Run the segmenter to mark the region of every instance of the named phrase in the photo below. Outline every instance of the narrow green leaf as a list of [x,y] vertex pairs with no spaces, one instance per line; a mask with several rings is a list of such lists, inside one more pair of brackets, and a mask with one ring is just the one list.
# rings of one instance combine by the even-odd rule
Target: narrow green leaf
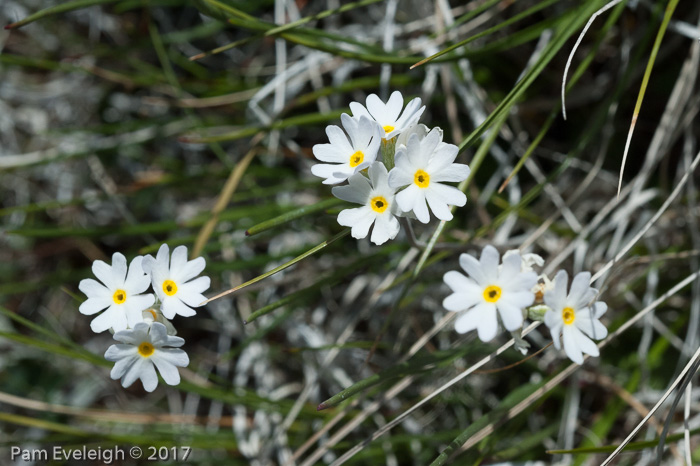
[[356,394],[378,384],[394,379],[408,375],[420,373],[433,370],[437,367],[442,367],[450,364],[456,359],[463,356],[470,351],[471,347],[462,347],[451,350],[440,351],[417,357],[399,364],[359,381],[318,405],[317,410],[322,410],[336,405]]
[[22,20],[10,24],[5,26],[5,29],[15,29],[30,23],[44,18],[50,16],[96,5],[114,3],[119,0],[73,0],[75,1],[66,2],[52,7],[46,8],[35,13]]
[[274,218],[260,223],[250,228],[246,232],[246,236],[251,236],[285,224],[313,213],[321,211],[340,205],[343,201],[336,198],[329,198],[318,203],[293,210]]
[[325,241],[290,261],[277,267],[242,284],[210,298],[200,305],[203,305],[251,285],[260,281],[285,269],[310,256],[350,233],[350,229],[349,228],[342,231],[329,240]]

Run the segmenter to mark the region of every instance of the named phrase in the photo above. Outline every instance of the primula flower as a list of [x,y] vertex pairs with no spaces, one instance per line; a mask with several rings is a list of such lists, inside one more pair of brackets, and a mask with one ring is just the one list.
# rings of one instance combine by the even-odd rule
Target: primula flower
[[386,104],[375,94],[369,95],[366,100],[366,107],[357,102],[350,102],[350,108],[354,117],[357,118],[364,116],[377,122],[383,130],[383,138],[389,140],[415,125],[416,125],[426,106],[421,106],[422,102],[420,98],[415,98],[409,102],[403,112],[401,113],[403,106],[404,100],[400,91],[394,91]]
[[444,298],[443,305],[448,311],[461,312],[455,322],[455,328],[458,333],[464,333],[477,328],[479,338],[485,342],[490,341],[496,335],[498,327],[498,315],[506,330],[513,331],[521,327],[523,323],[523,309],[532,304],[534,300],[534,295],[531,290],[537,279],[536,273],[532,271],[521,272],[521,255],[511,254],[503,258],[503,264],[499,271],[499,252],[491,245],[484,247],[479,261],[469,254],[460,254],[460,265],[468,273],[469,278],[456,271],[449,271],[444,276],[444,280],[454,293]]
[[335,187],[331,190],[335,196],[346,201],[361,204],[362,207],[342,210],[337,218],[340,225],[352,227],[351,233],[354,238],[359,239],[366,237],[373,223],[374,226],[370,240],[378,245],[396,237],[400,228],[399,223],[395,216],[400,214],[394,198],[395,189],[389,188],[387,168],[380,162],[375,162],[368,168],[369,180],[360,173],[356,174],[349,178],[347,186]]
[[373,121],[366,117],[355,119],[346,114],[341,114],[341,121],[348,135],[338,126],[330,125],[325,128],[330,144],[318,144],[313,147],[313,153],[318,160],[329,163],[312,165],[311,173],[324,179],[323,184],[336,184],[342,182],[355,173],[369,166],[376,158],[379,149],[382,136],[382,129]]
[[601,340],[607,336],[607,329],[598,319],[608,310],[605,302],[596,302],[591,305],[591,301],[597,296],[597,290],[589,286],[591,275],[588,271],[579,273],[573,279],[570,290],[567,295],[568,276],[566,271],[561,270],[555,276],[553,289],[545,292],[544,297],[544,302],[550,309],[544,316],[544,322],[550,329],[554,344],[557,349],[562,349],[559,336],[562,332],[564,350],[569,358],[578,364],[583,364],[583,352],[593,356],[599,356],[599,351],[597,346],[591,339]]
[[113,254],[111,266],[100,260],[94,261],[92,267],[93,273],[102,283],[92,279],[84,279],[79,284],[79,289],[89,298],[79,306],[79,310],[82,314],[92,315],[106,308],[107,310],[92,320],[91,328],[94,332],[99,333],[111,328],[116,332],[131,327],[142,321],[142,311],[152,305],[155,300],[153,294],[140,294],[148,289],[150,282],[150,277],[143,272],[141,255],[134,258],[128,268],[125,256],[118,252]]
[[154,290],[162,304],[161,308],[163,315],[171,320],[176,314],[187,317],[197,314],[191,307],[198,307],[206,298],[201,294],[210,287],[210,278],[205,276],[193,279],[205,269],[205,258],[199,257],[191,261],[187,261],[187,247],[179,246],[174,249],[170,259],[168,244],[163,244],[160,248],[155,259],[149,255],[145,256],[143,260],[143,269],[150,274]]
[[184,339],[168,335],[165,326],[158,322],[148,323],[140,322],[133,329],[116,332],[113,338],[120,343],[111,345],[105,353],[105,358],[116,363],[111,371],[111,378],[115,380],[121,378],[123,387],[127,388],[137,379],[141,379],[145,391],[152,392],[157,387],[158,379],[155,368],[157,368],[166,383],[170,385],[176,385],[180,383],[180,377],[177,367],[186,367],[189,363],[188,355],[182,349],[176,349],[184,344]]
[[453,163],[458,153],[458,147],[451,144],[442,143],[442,133],[438,128],[434,128],[422,140],[417,133],[411,135],[406,146],[401,146],[396,150],[395,166],[389,174],[389,185],[393,188],[408,187],[396,195],[396,200],[400,208],[405,212],[413,211],[417,219],[423,223],[428,223],[430,219],[428,206],[439,220],[451,220],[453,216],[448,205],[464,206],[466,202],[466,195],[455,187],[443,184],[441,182],[458,182],[467,178],[470,172],[468,165]]

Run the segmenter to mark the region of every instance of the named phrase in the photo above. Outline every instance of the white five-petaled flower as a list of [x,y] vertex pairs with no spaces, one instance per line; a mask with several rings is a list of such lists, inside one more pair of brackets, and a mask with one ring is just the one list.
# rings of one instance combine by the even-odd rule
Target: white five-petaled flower
[[531,290],[537,279],[536,273],[532,271],[521,272],[521,255],[511,254],[503,258],[503,264],[499,271],[499,252],[491,245],[484,247],[479,261],[469,254],[460,254],[460,265],[468,273],[469,278],[456,271],[449,271],[444,276],[444,280],[454,293],[444,298],[443,305],[448,311],[461,312],[455,322],[455,328],[458,333],[464,333],[477,328],[479,338],[485,342],[494,338],[498,328],[498,315],[505,329],[512,332],[523,325],[523,309],[532,304],[534,300],[534,295]]
[[204,269],[206,264],[204,258],[199,257],[191,261],[187,261],[187,247],[179,246],[174,249],[171,258],[169,252],[168,244],[163,244],[160,248],[155,259],[149,255],[143,257],[143,269],[150,274],[154,290],[162,304],[161,308],[163,315],[171,320],[176,314],[187,317],[197,314],[191,307],[197,307],[207,299],[201,294],[210,287],[210,278],[205,276],[196,278]]
[[338,126],[330,125],[326,127],[326,132],[330,142],[326,144],[318,144],[313,147],[313,153],[318,160],[327,163],[312,165],[311,173],[324,179],[323,184],[336,184],[346,180],[350,176],[370,165],[376,158],[380,146],[382,135],[382,129],[372,120],[366,117],[355,119],[346,114],[341,114],[341,121],[347,134]]
[[382,137],[388,140],[417,124],[420,117],[425,110],[425,106],[421,106],[422,100],[417,97],[410,101],[402,111],[404,100],[400,91],[394,91],[390,97],[386,104],[375,94],[369,95],[366,100],[366,107],[357,102],[350,102],[350,108],[354,118],[359,118],[363,116],[372,119],[378,123],[383,130]]
[[374,226],[370,240],[378,245],[396,237],[400,228],[399,223],[395,216],[400,213],[398,208],[394,201],[395,190],[389,187],[387,168],[380,162],[375,162],[368,169],[369,180],[360,173],[356,174],[349,178],[347,186],[335,187],[331,190],[335,196],[345,201],[361,204],[362,207],[342,210],[337,218],[340,225],[352,227],[351,233],[354,238],[359,239],[366,237],[373,223]]
[[607,311],[607,305],[603,302],[590,303],[597,296],[597,290],[590,287],[591,274],[587,272],[578,273],[573,279],[570,290],[567,295],[568,274],[562,270],[555,275],[553,289],[546,291],[544,295],[544,302],[550,309],[544,316],[544,322],[550,329],[555,347],[561,350],[561,345],[559,336],[562,332],[564,350],[569,358],[578,364],[583,364],[583,352],[593,356],[599,356],[599,351],[597,346],[591,339],[601,340],[607,336],[607,329],[598,319]]
[[151,392],[157,387],[158,379],[155,369],[157,367],[165,382],[170,385],[176,385],[180,383],[180,377],[177,367],[186,367],[189,363],[189,359],[185,351],[177,348],[184,344],[184,339],[168,335],[165,326],[158,322],[149,323],[141,322],[132,329],[120,331],[114,334],[114,339],[120,343],[110,346],[104,355],[106,359],[116,363],[111,371],[111,378],[115,380],[121,378],[123,387],[129,387],[135,380],[140,378],[146,391]]
[[453,163],[458,153],[457,146],[442,142],[442,133],[438,128],[434,128],[422,140],[417,133],[410,136],[406,146],[399,146],[396,152],[395,166],[389,174],[389,185],[393,188],[407,187],[396,195],[396,200],[400,208],[405,212],[413,211],[417,219],[423,223],[428,223],[430,219],[428,206],[439,220],[449,220],[453,218],[448,205],[464,206],[466,202],[466,195],[455,187],[443,184],[441,182],[460,182],[469,176],[470,170],[467,165]]
[[134,258],[128,268],[125,256],[120,253],[114,253],[111,266],[100,260],[93,261],[92,269],[94,274],[102,283],[92,279],[84,279],[79,284],[79,289],[89,298],[79,306],[79,310],[82,314],[92,315],[106,308],[105,312],[94,318],[91,323],[91,328],[94,332],[99,333],[112,328],[115,332],[131,327],[142,321],[142,311],[152,305],[155,300],[153,294],[140,294],[148,289],[150,282],[149,276],[145,274],[142,268],[142,255]]

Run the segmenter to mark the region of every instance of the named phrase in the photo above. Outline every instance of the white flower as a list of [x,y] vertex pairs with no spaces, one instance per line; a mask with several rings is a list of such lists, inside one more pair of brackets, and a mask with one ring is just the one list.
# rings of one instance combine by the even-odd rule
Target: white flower
[[560,350],[561,346],[559,335],[562,332],[564,350],[569,358],[578,364],[583,364],[583,352],[593,356],[599,356],[598,346],[590,339],[600,340],[607,336],[607,329],[598,319],[607,311],[607,305],[603,302],[596,302],[591,305],[591,301],[597,296],[597,290],[589,286],[591,276],[590,272],[582,272],[577,274],[572,281],[571,288],[567,294],[568,274],[562,270],[555,275],[553,289],[544,293],[545,304],[551,309],[544,315],[544,322],[549,327],[556,348]]
[[142,321],[142,311],[152,305],[155,300],[153,294],[140,294],[148,289],[150,282],[149,276],[145,274],[142,268],[142,255],[133,259],[127,270],[127,262],[125,256],[120,253],[114,253],[111,266],[99,260],[94,261],[92,267],[93,273],[102,283],[92,279],[84,279],[79,284],[79,289],[89,298],[79,306],[79,310],[82,314],[92,315],[106,308],[107,310],[92,320],[91,328],[94,332],[99,333],[111,328],[116,332],[131,327]]
[[438,128],[434,128],[422,141],[416,133],[409,137],[407,146],[400,146],[397,150],[395,160],[396,165],[389,174],[389,184],[393,189],[408,185],[408,187],[396,195],[396,200],[400,208],[405,212],[413,211],[417,219],[423,223],[428,223],[430,219],[428,206],[439,220],[449,220],[453,218],[448,205],[464,206],[466,202],[466,195],[455,187],[440,183],[445,182],[458,182],[467,178],[470,172],[468,165],[453,163],[458,153],[458,147],[451,144],[442,143],[442,135]]
[[331,190],[335,196],[343,200],[364,205],[362,207],[342,210],[337,218],[340,225],[352,227],[351,233],[354,238],[359,239],[366,237],[373,223],[374,226],[370,240],[378,245],[396,237],[400,228],[399,223],[395,216],[400,214],[395,202],[394,189],[390,188],[387,181],[388,175],[386,167],[381,162],[375,162],[368,168],[369,180],[360,173],[356,174],[349,178],[349,185],[340,187],[335,187]]
[[198,307],[206,298],[201,294],[210,287],[210,278],[205,276],[193,279],[204,270],[206,264],[204,258],[199,257],[191,261],[187,261],[187,249],[184,245],[176,247],[173,251],[171,260],[169,253],[169,248],[167,244],[163,244],[160,248],[155,259],[149,255],[145,256],[143,260],[143,269],[150,274],[154,290],[162,304],[161,308],[163,315],[171,320],[176,314],[187,317],[197,314],[191,307]]
[[355,119],[346,114],[341,114],[341,120],[347,134],[337,126],[331,124],[325,128],[330,144],[318,144],[313,147],[313,153],[318,160],[329,163],[312,165],[311,173],[324,179],[323,184],[336,184],[346,180],[350,176],[370,165],[376,158],[379,149],[382,136],[382,129],[371,119],[364,117]]
[[425,110],[425,106],[420,107],[422,102],[420,98],[415,98],[408,103],[402,114],[401,113],[404,101],[402,94],[398,91],[394,91],[386,104],[375,94],[369,95],[366,100],[366,107],[357,102],[350,102],[350,108],[355,118],[359,118],[362,116],[372,119],[378,123],[383,129],[383,137],[388,140],[417,124],[420,117]]
[[170,385],[176,385],[180,383],[180,376],[176,366],[185,367],[189,364],[189,359],[185,351],[176,348],[184,345],[184,339],[168,335],[165,326],[158,322],[149,323],[141,322],[132,329],[115,333],[114,339],[121,343],[110,346],[105,354],[105,358],[110,361],[116,362],[111,371],[111,378],[115,380],[121,378],[123,387],[129,387],[135,380],[140,378],[146,391],[151,392],[157,387],[158,381],[155,369],[157,367],[165,382]]
[[523,323],[523,309],[532,304],[534,300],[534,295],[531,290],[538,278],[533,271],[521,272],[521,255],[512,254],[503,258],[502,270],[499,270],[499,252],[490,244],[483,249],[480,260],[468,254],[460,254],[460,265],[468,273],[469,278],[456,271],[449,271],[444,276],[445,282],[454,292],[443,300],[443,305],[448,311],[462,312],[455,321],[455,328],[458,333],[464,333],[477,328],[479,338],[486,343],[495,337],[498,327],[498,315],[506,330],[513,331],[521,327]]

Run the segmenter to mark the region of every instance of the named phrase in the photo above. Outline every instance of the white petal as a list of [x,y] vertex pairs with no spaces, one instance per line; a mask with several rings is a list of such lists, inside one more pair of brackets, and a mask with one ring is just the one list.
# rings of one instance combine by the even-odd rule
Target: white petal
[[111,300],[113,292],[108,289],[100,283],[92,279],[85,279],[80,281],[79,288],[88,298],[105,299]]
[[122,285],[123,281],[120,282],[113,272],[113,268],[104,262],[100,260],[95,260],[92,265],[92,270],[95,276],[110,290],[116,290]]
[[431,182],[431,187],[425,190],[425,197],[431,210],[436,217],[441,220],[448,221],[452,220],[453,216],[447,204],[439,194],[435,190],[431,189],[433,184]]
[[389,174],[388,179],[388,183],[391,188],[395,189],[412,184],[414,175],[401,167],[397,165],[393,168]]
[[140,357],[138,356],[133,356],[116,360],[115,363],[110,372],[110,376],[114,381],[122,377]]
[[394,239],[400,230],[400,226],[398,221],[392,214],[387,214],[383,215],[376,215],[374,225],[370,239],[374,244],[379,245],[383,244],[390,239]]
[[[505,254],[502,260],[502,265],[499,277],[503,284],[508,284],[509,288],[514,278],[520,274],[522,262],[520,254]],[[532,288],[533,285],[527,288]]]
[[326,126],[326,132],[331,144],[336,147],[343,153],[350,154],[354,153],[353,147],[351,145],[345,133],[338,126],[332,125]]
[[396,127],[402,130],[407,129],[417,124],[418,121],[425,109],[425,105],[421,107],[422,100],[418,97],[416,97],[409,102],[406,106],[403,113],[400,118],[396,122]]
[[467,310],[482,302],[482,297],[477,294],[460,291],[449,295],[443,300],[443,307],[449,311],[454,312],[459,312]]
[[555,276],[552,289],[545,291],[544,296],[544,301],[546,305],[553,309],[561,311],[565,306],[568,279],[568,275],[565,270],[560,270]]
[[431,181],[429,189],[437,194],[449,205],[454,205],[460,207],[464,206],[467,200],[466,195],[461,191],[455,187],[432,182],[432,179]]
[[174,366],[181,367],[186,367],[189,363],[189,358],[186,352],[180,349],[172,348],[163,348],[158,351],[158,359],[165,361],[170,364]]
[[322,162],[335,163],[342,163],[347,162],[347,152],[343,151],[338,147],[331,144],[317,144],[312,147],[312,151],[317,160]]
[[96,333],[100,333],[111,328],[116,332],[127,328],[127,321],[126,316],[122,309],[119,308],[119,305],[113,304],[104,312],[91,321],[91,329]]
[[155,354],[151,358],[161,375],[164,381],[169,385],[178,385],[180,382],[180,376],[177,368],[164,359],[158,358]]
[[471,294],[481,296],[483,291],[475,282],[457,271],[449,271],[444,274],[443,279],[453,292],[462,292]]
[[523,314],[521,308],[517,307],[502,299],[500,299],[496,304],[498,310],[504,327],[509,331],[513,331],[521,327],[523,323]]
[[135,346],[127,344],[112,344],[107,350],[104,355],[105,359],[109,361],[115,361],[122,360],[126,358],[130,358],[137,355],[138,350]]
[[392,124],[396,121],[388,118],[386,110],[386,106],[376,94],[370,94],[366,100],[366,106],[369,112],[379,124],[383,126],[388,124]]
[[348,163],[342,164],[316,164],[311,167],[311,173],[314,175],[324,179],[323,184],[337,184],[344,181],[355,172],[355,168],[349,167]]
[[580,331],[578,329],[574,328],[573,334],[576,340],[577,345],[581,350],[582,352],[590,355],[594,357],[599,357],[599,350],[596,344],[590,339],[586,336]]
[[353,238],[360,239],[365,238],[367,235],[371,226],[375,219],[375,215],[369,207],[365,206],[364,207],[342,210],[338,216],[338,221],[341,225],[351,227],[351,234]]
[[440,182],[460,182],[468,178],[470,173],[470,169],[468,165],[462,164],[453,164],[439,171],[438,171],[431,175],[431,181]]
[[139,375],[143,385],[144,389],[149,392],[153,392],[158,384],[158,378],[152,361],[144,361]]
[[153,294],[131,296],[122,306],[122,308],[127,320],[128,326],[133,328],[137,324],[143,321],[143,311],[147,309],[154,304],[155,298]]
[[388,182],[388,173],[386,168],[384,164],[380,162],[376,162],[371,164],[368,170],[369,179],[370,179],[372,188],[378,190],[390,189]]
[[394,122],[398,120],[400,114],[403,107],[404,100],[401,92],[397,90],[392,93],[386,105],[386,115],[387,119],[393,120]]
[[184,317],[187,317],[196,315],[196,311],[187,306],[175,296],[166,298],[163,302],[162,309],[163,314],[166,318],[171,319],[176,315],[180,315]]
[[480,312],[481,314],[479,318],[478,326],[477,330],[480,341],[487,342],[491,340],[496,336],[498,328],[498,323],[495,304],[484,304],[476,307],[474,311]]
[[209,277],[203,276],[189,282],[181,284],[178,289],[177,296],[184,302],[190,306],[196,307],[207,299],[201,294],[209,288],[211,281]]
[[532,291],[528,289],[519,291],[513,291],[505,289],[499,302],[502,300],[512,306],[522,309],[527,307],[533,304],[535,299],[535,295]]
[[591,319],[587,316],[583,315],[583,311],[578,311],[576,315],[575,325],[580,330],[594,340],[600,340],[605,338],[608,334],[606,327],[597,319]]
[[374,119],[363,105],[357,102],[351,102],[349,105],[353,117],[358,119],[362,116],[366,116],[367,118]]
[[490,284],[494,283],[497,281],[500,256],[497,250],[492,245],[488,245],[483,248],[480,258],[480,266],[486,280]]
[[584,362],[582,353],[576,341],[576,337],[573,333],[575,329],[569,325],[565,325],[563,331],[563,337],[564,348],[565,352],[570,359],[574,362],[580,365]]
[[124,286],[127,293],[132,295],[142,293],[150,286],[151,280],[149,276],[145,272],[142,267],[143,256],[137,256],[130,263]]
[[190,261],[185,261],[181,268],[176,268],[175,263],[171,264],[171,274],[172,280],[176,282],[179,286],[191,280],[199,275],[204,269],[206,265],[206,260],[202,257],[198,257]]
[[90,298],[83,302],[79,307],[79,313],[86,315],[92,315],[112,305],[113,301],[111,297],[104,297],[100,298]]
[[554,334],[554,329],[563,326],[563,320],[561,312],[549,310],[544,314],[544,322],[550,329]]
[[483,272],[480,262],[474,257],[468,254],[464,253],[461,254],[459,259],[460,265],[475,282],[482,287],[484,287],[489,285]]
[[361,174],[357,173],[348,180],[349,184],[346,186],[334,187],[332,190],[333,195],[342,200],[359,204],[364,205],[368,203],[369,196],[371,191],[371,187],[368,180]]
[[594,316],[597,320],[598,319],[603,315],[604,315],[608,308],[607,304],[606,303],[601,301],[598,301],[593,304],[594,310]]
[[574,276],[569,293],[568,294],[567,301],[575,305],[575,307],[583,307],[589,303],[584,301],[583,306],[576,306],[587,294],[590,289],[590,280],[591,276],[590,272],[580,272]]

